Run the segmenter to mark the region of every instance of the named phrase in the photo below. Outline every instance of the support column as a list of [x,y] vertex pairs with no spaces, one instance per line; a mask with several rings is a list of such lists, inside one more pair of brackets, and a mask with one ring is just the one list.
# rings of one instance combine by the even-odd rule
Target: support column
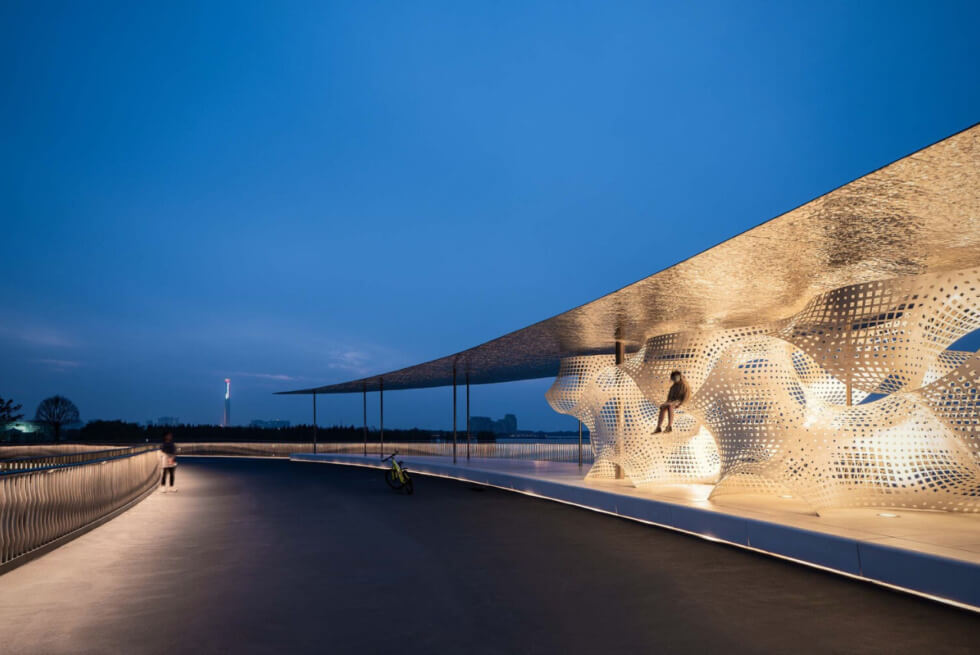
[[846,342],[846,346],[845,350],[847,367],[847,373],[845,383],[845,392],[846,396],[845,401],[846,406],[852,406],[852,374],[855,364],[855,356],[856,352],[851,331],[851,324],[850,322],[845,326]]
[[380,412],[380,450],[379,457],[383,459],[384,441],[384,423],[383,388],[383,377],[379,381],[379,390]]
[[578,465],[581,470],[583,463],[583,442],[582,423],[580,419],[578,422]]
[[453,399],[452,397],[453,431],[453,463],[456,464],[457,460],[457,391],[456,368],[454,365],[453,370],[452,380],[453,382],[452,389]]
[[367,419],[366,384],[365,382],[362,390],[363,402],[363,426],[364,454],[365,458],[367,456],[368,444],[368,430],[366,421]]
[[315,390],[312,395],[313,405],[313,453],[316,454],[317,452],[317,440],[318,436],[317,431],[317,410],[316,401],[317,395]]
[[470,420],[470,393],[469,374],[467,371],[466,378],[466,453],[467,462],[470,458],[470,445],[471,441]]
[[[617,411],[616,420],[616,448],[617,454],[621,454],[623,437],[622,433],[624,424],[624,410],[623,401],[620,396],[616,402]],[[625,358],[624,343],[618,339],[615,340],[615,364],[618,366],[624,362]],[[616,479],[621,479],[625,477],[622,467],[618,463],[615,467],[615,475]]]

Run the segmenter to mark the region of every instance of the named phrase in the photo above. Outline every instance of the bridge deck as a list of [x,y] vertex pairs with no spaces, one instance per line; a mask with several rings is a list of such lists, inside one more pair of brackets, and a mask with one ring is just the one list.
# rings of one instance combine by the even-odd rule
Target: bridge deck
[[46,555],[0,577],[0,635],[5,653],[378,652],[395,647],[405,652],[706,652],[716,650],[747,652],[978,652],[980,623],[974,614],[773,559],[563,505],[435,478],[419,478],[412,498],[389,492],[376,471],[269,460],[184,459],[178,471],[179,494],[154,495],[113,521]]
[[[411,471],[513,490],[645,522],[812,565],[871,582],[894,587],[980,611],[980,514],[874,508],[827,510],[818,515],[799,499],[757,495],[728,495],[709,501],[710,484],[644,485],[639,488],[625,480],[583,480],[583,471],[576,464],[491,458],[459,459],[455,465],[449,457],[399,456]],[[291,460],[381,468],[385,466],[377,456],[295,453]]]

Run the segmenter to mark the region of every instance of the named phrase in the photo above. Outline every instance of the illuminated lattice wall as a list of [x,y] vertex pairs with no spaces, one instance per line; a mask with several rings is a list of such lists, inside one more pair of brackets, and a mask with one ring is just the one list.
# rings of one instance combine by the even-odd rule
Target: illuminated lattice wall
[[[980,355],[947,350],[956,340],[980,327],[980,277],[975,269],[954,272],[852,285],[813,298],[800,313],[775,324],[728,330],[694,331],[654,336],[618,366],[610,355],[567,358],[546,397],[554,410],[578,417],[591,431],[595,462],[588,478],[624,477],[635,483],[713,482],[712,497],[733,493],[788,495],[805,500],[816,510],[834,507],[893,507],[980,512]],[[673,432],[655,434],[659,405],[667,396],[670,370],[682,370],[691,387],[691,399],[676,413]]]

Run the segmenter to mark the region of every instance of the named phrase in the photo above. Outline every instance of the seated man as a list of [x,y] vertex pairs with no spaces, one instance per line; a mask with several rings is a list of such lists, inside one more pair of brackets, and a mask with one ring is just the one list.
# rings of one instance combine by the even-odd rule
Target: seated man
[[[672,431],[672,426],[674,415],[674,410],[680,407],[688,398],[690,394],[690,390],[680,371],[675,371],[671,372],[670,377],[673,383],[669,390],[668,394],[667,401],[659,407],[658,424],[654,434],[659,433],[662,431],[668,433]],[[661,427],[663,422],[665,411],[667,416],[667,426],[663,431]]]

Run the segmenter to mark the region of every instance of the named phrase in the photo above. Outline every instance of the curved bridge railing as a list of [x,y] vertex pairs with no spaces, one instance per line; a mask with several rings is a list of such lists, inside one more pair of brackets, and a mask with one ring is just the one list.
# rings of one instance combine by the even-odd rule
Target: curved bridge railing
[[[517,443],[481,442],[470,444],[470,455],[474,458],[501,458],[527,460],[537,460],[574,463],[578,461],[578,445],[574,443]],[[287,457],[293,453],[312,453],[312,443],[238,442],[178,442],[179,455],[277,457]],[[388,454],[394,450],[405,456],[439,456],[452,457],[452,442],[385,442],[384,453]],[[317,453],[349,454],[356,455],[365,453],[364,442],[322,442],[317,445]],[[380,443],[370,441],[367,445],[367,455],[381,455]],[[586,443],[583,453],[583,460],[592,463],[592,448]],[[457,445],[457,455],[464,458],[467,452],[465,442]]]
[[134,447],[4,461],[0,474],[0,572],[12,567],[89,529],[154,489],[159,473],[159,456],[155,445],[143,445]]
[[28,470],[53,466],[81,463],[140,453],[149,450],[154,450],[159,447],[155,445],[140,445],[129,447],[101,447],[81,451],[49,454],[41,453],[0,460],[0,472],[20,470]]
[[0,460],[19,459],[29,457],[33,458],[38,457],[81,453],[105,450],[124,446],[100,444],[83,444],[73,443],[51,444],[5,444],[0,445]]

